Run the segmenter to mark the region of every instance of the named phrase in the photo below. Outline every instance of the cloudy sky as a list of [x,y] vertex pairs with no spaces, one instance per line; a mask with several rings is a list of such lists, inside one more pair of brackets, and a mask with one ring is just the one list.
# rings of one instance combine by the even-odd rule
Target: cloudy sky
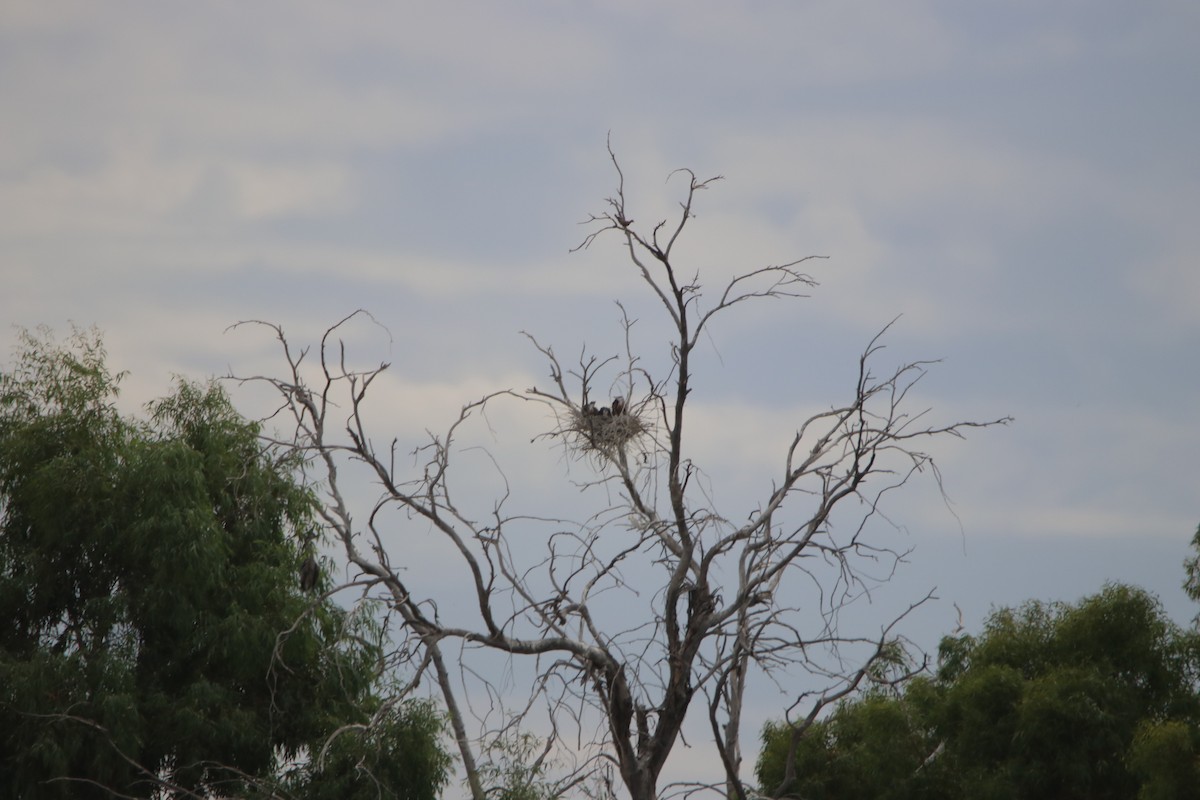
[[[893,509],[915,551],[900,579],[913,594],[935,585],[941,601],[919,620],[913,636],[929,647],[957,624],[956,602],[969,629],[993,606],[1032,598],[1073,600],[1117,579],[1154,589],[1180,623],[1196,612],[1179,589],[1188,540],[1200,521],[1200,264],[1200,7],[1188,0],[1015,2],[733,2],[662,0],[591,2],[94,2],[7,0],[0,8],[0,340],[7,351],[19,326],[99,326],[115,369],[130,369],[124,400],[133,405],[164,392],[171,378],[272,370],[270,337],[225,328],[249,317],[278,322],[301,343],[360,306],[392,333],[363,340],[366,357],[391,360],[404,410],[383,418],[385,438],[444,427],[461,404],[491,389],[544,383],[546,368],[519,330],[565,351],[619,349],[617,298],[650,320],[656,310],[612,239],[571,254],[616,184],[605,137],[623,164],[631,213],[640,223],[671,213],[682,186],[666,177],[678,166],[725,178],[702,196],[683,255],[702,277],[819,253],[810,271],[821,284],[807,300],[764,306],[716,326],[698,367],[695,455],[740,503],[795,430],[797,411],[844,401],[859,351],[894,317],[883,363],[939,358],[915,400],[945,420],[1015,416],[1016,422],[937,450],[954,513],[918,486]],[[528,474],[553,479],[558,455]]]

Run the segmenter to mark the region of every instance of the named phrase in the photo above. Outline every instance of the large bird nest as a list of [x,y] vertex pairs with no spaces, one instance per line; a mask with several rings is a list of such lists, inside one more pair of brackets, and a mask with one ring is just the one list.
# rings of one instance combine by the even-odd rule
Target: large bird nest
[[613,458],[624,452],[627,446],[648,432],[648,427],[635,410],[630,409],[622,399],[616,398],[610,407],[598,407],[590,401],[579,407],[572,405],[562,430],[571,446],[585,454],[598,454]]

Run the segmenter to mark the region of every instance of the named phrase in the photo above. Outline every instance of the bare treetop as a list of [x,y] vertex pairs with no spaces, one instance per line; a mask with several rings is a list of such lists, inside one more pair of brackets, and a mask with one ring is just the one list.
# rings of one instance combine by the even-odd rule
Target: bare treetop
[[[640,800],[661,796],[660,776],[690,714],[707,717],[714,757],[724,766],[725,779],[709,790],[728,797],[748,797],[741,776],[743,703],[749,681],[775,679],[785,686],[799,669],[811,677],[787,709],[796,741],[828,705],[868,684],[900,681],[923,666],[898,634],[898,624],[931,594],[922,594],[873,631],[844,630],[839,611],[869,588],[881,563],[886,577],[905,553],[874,521],[886,496],[922,473],[940,485],[940,475],[923,442],[1008,420],[931,424],[926,409],[909,409],[911,392],[931,362],[910,362],[877,371],[885,328],[868,342],[844,397],[784,431],[777,472],[750,509],[718,509],[702,485],[704,470],[684,449],[692,434],[693,350],[712,319],[754,302],[803,297],[816,282],[799,268],[815,256],[743,270],[707,296],[698,273],[684,273],[674,250],[691,221],[697,194],[715,183],[679,169],[687,182],[676,218],[642,226],[629,217],[622,168],[609,149],[619,184],[579,248],[614,236],[671,323],[666,374],[651,374],[630,342],[633,324],[623,307],[625,353],[608,357],[585,351],[568,364],[539,336],[526,334],[549,368],[549,385],[501,390],[469,403],[444,433],[431,436],[408,469],[392,444],[380,448],[362,420],[370,389],[387,364],[363,372],[348,369],[337,323],[319,343],[317,380],[304,377],[305,350],[296,352],[275,325],[288,370],[283,377],[256,377],[278,391],[293,437],[326,497],[324,518],[364,596],[382,598],[398,622],[396,663],[410,675],[409,690],[430,672],[447,707],[473,797],[482,800],[495,773],[479,757],[523,727],[545,737],[536,766],[550,793],[622,794]],[[467,515],[453,483],[457,433],[470,420],[500,401],[519,401],[553,411],[540,440],[587,464],[578,520],[571,522],[511,514],[507,491],[494,499],[488,519]],[[463,587],[431,585],[397,566],[393,543],[407,528],[433,531],[445,541],[469,578],[470,613],[443,614]],[[384,492],[364,514],[352,514],[343,476],[351,466],[365,467]],[[530,678],[519,703],[493,678],[497,658]],[[530,544],[530,530],[552,528],[544,542]],[[706,787],[687,783],[674,789],[689,794]],[[761,792],[784,793],[788,783]]]

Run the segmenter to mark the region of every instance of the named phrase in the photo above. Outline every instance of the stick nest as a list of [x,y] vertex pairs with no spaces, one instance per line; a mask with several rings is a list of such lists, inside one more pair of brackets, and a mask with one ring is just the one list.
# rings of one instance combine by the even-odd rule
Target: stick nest
[[572,407],[563,430],[572,446],[585,454],[599,454],[615,458],[625,447],[648,432],[647,426],[637,413],[627,410],[620,401],[614,401],[613,407],[598,408],[591,402],[582,407]]

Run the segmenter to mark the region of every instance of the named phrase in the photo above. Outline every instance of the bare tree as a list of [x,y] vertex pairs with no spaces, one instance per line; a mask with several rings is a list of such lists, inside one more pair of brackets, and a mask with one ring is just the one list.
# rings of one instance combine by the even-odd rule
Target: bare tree
[[[629,219],[622,168],[612,156],[620,184],[580,248],[610,236],[618,240],[670,326],[665,375],[652,375],[632,346],[633,321],[624,312],[625,353],[608,359],[584,351],[574,364],[563,364],[553,348],[529,337],[550,368],[550,385],[521,391],[504,390],[467,404],[449,429],[417,449],[412,469],[400,464],[397,441],[379,450],[364,419],[368,394],[388,364],[364,370],[351,369],[339,337],[350,316],[327,331],[311,365],[274,325],[288,365],[286,376],[246,378],[271,384],[292,427],[291,444],[303,451],[326,497],[324,516],[363,595],[383,596],[403,630],[397,657],[407,660],[413,686],[429,673],[443,696],[474,800],[489,793],[477,758],[497,736],[510,736],[540,714],[545,744],[538,761],[564,752],[576,758],[546,794],[589,791],[615,794],[617,780],[633,800],[658,798],[662,769],[682,735],[689,710],[706,717],[725,778],[718,785],[679,784],[681,795],[702,789],[744,800],[748,793],[741,780],[743,703],[749,682],[778,676],[781,686],[801,671],[811,677],[789,711],[797,741],[825,707],[870,682],[896,682],[920,667],[896,627],[923,598],[866,634],[844,632],[839,612],[892,571],[904,553],[886,538],[892,528],[875,525],[884,496],[925,472],[940,486],[940,475],[922,442],[1005,421],[935,425],[906,406],[929,362],[910,362],[876,375],[883,329],[863,351],[845,401],[802,419],[780,455],[779,471],[752,508],[733,515],[719,511],[704,488],[705,472],[688,456],[694,351],[715,318],[747,303],[801,297],[815,282],[800,268],[812,257],[738,273],[708,299],[697,277],[682,274],[674,250],[692,219],[696,196],[713,183],[681,169],[687,184],[677,217],[642,228]],[[580,488],[601,507],[576,524],[511,512],[508,491],[496,498],[486,519],[467,511],[451,477],[461,427],[503,399],[537,404],[554,412],[541,441],[560,447],[588,473]],[[454,588],[430,586],[406,572],[384,510],[401,509],[404,522],[441,536],[469,578],[470,612],[449,613]],[[365,467],[383,489],[362,523],[352,513],[342,472],[350,465]],[[506,703],[492,669],[526,660],[531,678],[521,703]],[[549,530],[531,548],[529,532]]]

